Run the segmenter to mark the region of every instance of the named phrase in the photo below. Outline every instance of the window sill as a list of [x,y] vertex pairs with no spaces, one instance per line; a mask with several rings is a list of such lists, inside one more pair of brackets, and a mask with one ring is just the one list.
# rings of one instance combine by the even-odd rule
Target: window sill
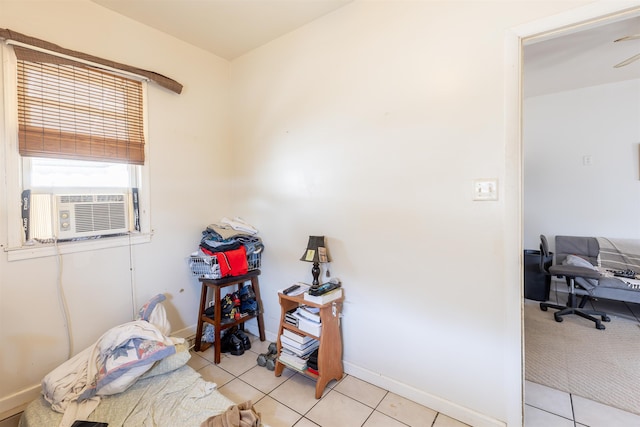
[[15,261],[36,258],[55,256],[59,254],[66,254],[104,249],[109,248],[125,246],[132,244],[138,244],[149,243],[151,240],[152,233],[142,233],[123,236],[102,238],[100,239],[71,242],[62,242],[57,245],[51,244],[37,244],[33,246],[25,246],[14,248],[5,249],[8,255],[8,261]]

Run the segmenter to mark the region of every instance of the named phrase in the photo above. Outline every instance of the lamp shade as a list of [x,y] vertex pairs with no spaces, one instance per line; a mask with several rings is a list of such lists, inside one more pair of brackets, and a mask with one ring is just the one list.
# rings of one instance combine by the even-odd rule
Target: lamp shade
[[325,236],[309,236],[308,244],[306,249],[303,255],[300,260],[303,261],[317,263],[322,263],[331,262],[325,245]]

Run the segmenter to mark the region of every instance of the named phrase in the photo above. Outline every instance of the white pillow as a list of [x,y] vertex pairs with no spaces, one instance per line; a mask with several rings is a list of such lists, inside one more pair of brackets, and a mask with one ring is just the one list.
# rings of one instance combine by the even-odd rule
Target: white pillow
[[564,265],[570,265],[588,268],[593,270],[597,270],[597,267],[592,264],[587,260],[581,257],[574,255],[568,255],[563,262]]
[[147,378],[167,373],[177,369],[185,365],[191,357],[188,347],[185,343],[175,344],[176,353],[165,358],[155,363],[153,367],[141,376],[140,379]]
[[154,363],[176,353],[176,346],[166,344],[159,341],[149,340],[135,337],[128,341],[123,345],[113,350],[108,356],[98,374],[96,389],[96,395],[109,395],[119,393],[126,390],[130,386],[142,375],[153,367]]
[[140,309],[138,315],[137,320],[144,320],[156,326],[163,335],[169,336],[171,331],[171,327],[166,315],[165,309],[162,303],[167,298],[162,294],[158,294],[145,303]]
[[[597,271],[598,268],[585,259],[575,255],[568,255],[563,262],[564,265],[569,265],[582,267]],[[592,289],[598,285],[599,281],[594,279],[588,278],[583,278],[579,277],[575,279],[579,285],[584,288],[588,290]]]

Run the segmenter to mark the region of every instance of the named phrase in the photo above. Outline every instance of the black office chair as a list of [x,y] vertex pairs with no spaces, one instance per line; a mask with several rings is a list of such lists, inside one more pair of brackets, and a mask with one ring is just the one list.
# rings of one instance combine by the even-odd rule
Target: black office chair
[[[545,256],[549,256],[549,250],[546,236],[540,235],[541,242],[540,249],[541,254],[540,269],[551,276],[564,277],[569,287],[569,293],[566,305],[560,305],[543,302],[540,303],[540,309],[545,312],[550,308],[558,310],[554,315],[554,319],[558,322],[562,322],[564,315],[574,314],[594,322],[597,329],[604,331],[605,327],[600,321],[609,322],[611,318],[605,313],[600,311],[584,309],[585,304],[590,298],[589,294],[580,287],[575,280],[576,278],[591,279],[601,279],[601,274],[597,271],[584,267],[569,265],[549,265],[544,263]],[[576,296],[581,296],[580,305],[576,305]]]

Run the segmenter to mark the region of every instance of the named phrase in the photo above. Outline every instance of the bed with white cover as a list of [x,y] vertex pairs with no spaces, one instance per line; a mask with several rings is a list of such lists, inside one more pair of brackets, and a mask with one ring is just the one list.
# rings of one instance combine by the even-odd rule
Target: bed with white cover
[[53,370],[42,380],[42,395],[27,406],[19,422],[19,427],[70,427],[76,419],[108,423],[109,427],[120,426],[136,427],[149,426],[163,426],[198,427],[206,420],[213,416],[219,415],[236,404],[217,391],[215,383],[207,382],[194,370],[186,364],[191,356],[184,340],[167,336],[169,327],[161,302],[165,296],[157,295],[140,310],[139,319],[110,329],[94,344]]

